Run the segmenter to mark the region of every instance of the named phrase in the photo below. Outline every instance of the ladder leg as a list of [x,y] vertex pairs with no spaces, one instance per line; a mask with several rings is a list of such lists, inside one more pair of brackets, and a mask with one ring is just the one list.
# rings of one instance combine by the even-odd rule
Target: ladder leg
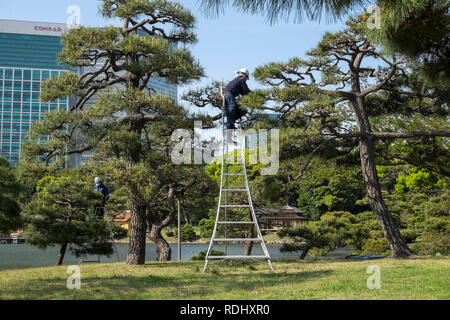
[[203,270],[203,273],[206,271],[208,263],[208,259],[206,257],[205,262]]
[[[230,136],[229,133],[229,129],[226,129],[226,150],[224,154],[227,156],[227,160],[225,163],[225,173],[229,174],[229,163],[228,159],[229,145],[229,140]],[[224,189],[228,188],[228,176],[225,176],[225,184]],[[228,204],[228,197],[227,193],[225,193],[224,198],[224,204]],[[227,225],[225,225],[224,228],[224,235],[226,239],[227,237]],[[224,211],[225,221],[227,221],[227,209],[225,206]],[[226,256],[227,254],[227,243],[225,243],[224,246],[224,252]]]
[[224,106],[225,102],[223,98],[222,100],[222,130],[223,128],[222,135],[222,163],[221,170],[220,191],[219,196],[218,207],[216,215],[215,223],[213,231],[207,251],[205,257],[205,262],[203,270],[203,272],[205,272],[208,264],[208,258],[211,253],[214,240],[217,229],[218,224],[221,205],[222,197],[223,182],[224,170],[224,158],[226,147],[225,143],[226,143],[225,137],[226,133],[225,131],[224,112]]
[[[117,248],[115,244],[114,237],[112,229],[108,216],[107,212],[106,207],[104,209],[106,218],[110,232],[112,243],[113,246],[116,254],[117,260],[119,263],[120,261],[120,259],[118,253]],[[99,259],[100,261],[100,258]]]
[[267,259],[267,261],[271,269],[271,271],[274,271],[273,265],[272,264],[271,259]]
[[[243,169],[245,176],[245,182],[247,190],[248,198],[248,200],[253,221],[255,221],[255,226],[257,234],[257,236],[261,241],[261,246],[264,253],[264,254],[267,258],[268,263],[272,271],[274,270],[273,267],[271,260],[270,255],[268,251],[256,218],[256,214],[255,214],[249,187],[247,173],[246,174],[245,152],[245,135],[241,129],[240,131],[241,155],[243,158]],[[242,123],[240,119],[239,124],[240,122],[240,126],[242,129]]]

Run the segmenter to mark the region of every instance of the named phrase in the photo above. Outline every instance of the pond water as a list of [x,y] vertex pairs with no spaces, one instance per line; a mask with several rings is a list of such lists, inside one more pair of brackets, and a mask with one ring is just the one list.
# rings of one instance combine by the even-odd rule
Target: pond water
[[[0,269],[23,268],[29,267],[50,266],[55,264],[59,250],[59,246],[52,247],[42,250],[27,244],[0,244]],[[200,254],[198,252],[207,250],[208,244],[182,244],[181,249],[182,260],[189,260],[192,256]],[[273,260],[286,259],[297,259],[301,252],[291,253],[281,253],[279,249],[280,245],[266,245]],[[155,261],[157,256],[156,253],[156,247],[154,243],[147,243],[146,248],[146,261]],[[244,251],[244,245],[228,245],[228,255],[242,255]],[[120,260],[123,261],[126,259],[128,243],[118,243],[116,244]],[[63,262],[64,265],[79,264],[79,258],[76,258],[68,249]],[[109,257],[101,256],[101,263],[118,262],[115,254]],[[172,251],[172,260],[177,260],[177,244],[170,244]],[[252,251],[253,255],[263,255],[260,245],[255,245]],[[215,246],[214,249],[224,251],[223,246]],[[92,256],[87,258],[91,260],[97,259],[97,256]]]

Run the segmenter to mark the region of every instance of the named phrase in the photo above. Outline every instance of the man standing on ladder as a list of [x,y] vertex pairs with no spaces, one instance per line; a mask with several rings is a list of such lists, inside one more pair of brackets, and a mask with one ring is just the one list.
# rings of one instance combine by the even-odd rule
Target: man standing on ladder
[[249,70],[243,68],[235,72],[237,75],[237,77],[227,84],[223,93],[225,102],[225,112],[227,119],[227,129],[236,129],[235,124],[234,126],[235,121],[239,119],[247,113],[247,110],[242,110],[236,100],[239,95],[244,96],[251,92],[246,83],[249,78]]
[[[251,92],[245,83],[249,78],[249,74],[248,70],[244,68],[236,71],[238,77],[232,80],[225,88],[222,93],[224,98],[222,108],[225,110],[222,114],[223,140],[223,146],[219,198],[215,223],[207,251],[205,257],[205,262],[203,272],[205,272],[210,260],[249,259],[265,259],[273,272],[273,268],[271,258],[266,246],[265,242],[258,224],[251,197],[246,167],[245,154],[245,141],[239,131],[239,141],[243,141],[240,151],[240,159],[232,159],[241,161],[237,162],[242,166],[241,172],[228,172],[228,161],[225,161],[228,153],[228,142],[230,137],[230,133],[236,128],[234,125],[235,121],[239,119],[247,113],[240,108],[235,98],[240,95],[246,95]],[[250,252],[243,255],[228,255],[226,248],[226,242],[260,242],[264,255],[251,255]],[[231,237],[227,234],[227,225],[247,225],[256,229],[255,237],[235,238]],[[227,216],[227,208],[247,208],[249,211],[248,215],[250,219],[243,221],[233,216],[230,221]],[[227,200],[234,198],[230,196],[229,192],[246,192],[248,204],[230,203]],[[225,243],[225,250],[224,255],[212,255],[212,248],[219,243]],[[241,176],[245,179],[240,183],[245,185],[240,187],[228,182],[228,176]],[[227,120],[227,128],[225,129],[224,118],[226,114]],[[218,231],[218,225],[225,226]]]
[[102,179],[100,177],[96,177],[94,181],[94,183],[95,181],[94,190],[102,193],[103,195],[103,199],[101,207],[96,205],[95,210],[95,216],[101,218],[104,216],[104,208],[109,198],[109,192],[107,187],[102,183]]
[[[110,233],[113,247],[117,257],[117,261],[120,262],[120,258],[114,240],[114,235],[112,229],[105,206],[107,201],[109,200],[109,191],[107,187],[102,183],[102,180],[99,176],[94,179],[95,186],[94,184],[94,190],[102,193],[103,197],[102,203],[95,206],[94,209],[94,213],[95,217],[103,219],[106,213],[106,218]],[[87,261],[82,257],[80,260],[80,264],[84,262],[100,262],[100,256],[98,256],[98,260],[92,261]]]

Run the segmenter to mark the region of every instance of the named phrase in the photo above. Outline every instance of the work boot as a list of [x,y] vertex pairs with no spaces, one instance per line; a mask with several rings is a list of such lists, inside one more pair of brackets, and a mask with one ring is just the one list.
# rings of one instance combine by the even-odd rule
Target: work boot
[[229,143],[233,143],[234,146],[238,146],[240,142],[239,135],[239,131],[235,129],[234,130],[230,129],[227,129],[227,138],[226,142]]

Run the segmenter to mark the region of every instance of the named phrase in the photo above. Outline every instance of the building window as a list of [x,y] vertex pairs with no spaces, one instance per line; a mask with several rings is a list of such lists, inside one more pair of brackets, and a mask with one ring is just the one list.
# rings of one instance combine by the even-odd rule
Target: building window
[[3,104],[3,110],[4,112],[9,111],[11,111],[11,103],[5,102]]
[[40,82],[38,82],[34,81],[32,84],[32,90],[35,91],[40,91]]
[[15,132],[20,132],[20,124],[18,123],[13,123],[12,127],[12,131]]
[[6,101],[11,101],[12,99],[12,92],[10,91],[4,91],[4,94],[3,99]]
[[14,72],[14,79],[17,80],[22,80],[22,69],[15,69]]
[[25,90],[30,91],[31,89],[31,82],[29,81],[24,81],[23,84],[23,90]]
[[23,101],[31,102],[30,101],[30,92],[23,92]]
[[5,72],[5,79],[12,80],[13,76],[13,70],[11,69],[6,69]]
[[11,129],[11,124],[7,123],[3,123],[2,128],[2,129],[4,135],[5,133],[10,131]]
[[14,101],[16,101],[20,102],[21,100],[21,92],[19,91],[14,91],[13,98],[14,96]]
[[40,70],[33,70],[33,80],[38,81],[42,80],[41,79]]
[[4,84],[4,89],[7,90],[12,90],[12,81],[5,81]]
[[29,122],[30,120],[30,113],[26,112],[22,113],[22,121],[25,122]]
[[32,100],[33,102],[37,102],[39,101],[40,93],[38,92],[32,92]]
[[31,80],[31,70],[24,70],[23,73],[23,80]]

